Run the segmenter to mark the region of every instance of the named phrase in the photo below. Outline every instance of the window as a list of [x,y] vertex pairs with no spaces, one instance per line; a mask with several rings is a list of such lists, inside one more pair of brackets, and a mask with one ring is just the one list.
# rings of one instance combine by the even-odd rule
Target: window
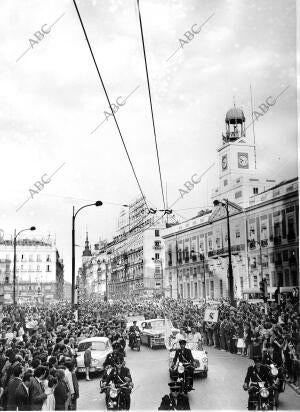
[[106,346],[105,342],[101,342],[98,341],[94,342],[89,342],[79,343],[78,348],[78,352],[84,352],[91,344],[91,350],[104,351],[105,351],[106,347]]
[[47,255],[46,261],[49,262],[51,261],[50,255]]
[[223,282],[224,281],[220,280],[220,296],[223,297]]
[[160,256],[160,254],[159,253],[155,253],[155,260],[159,260]]
[[208,247],[211,252],[212,249],[212,241],[210,238],[208,241]]
[[46,265],[46,272],[50,272],[50,265]]
[[239,191],[235,193],[235,199],[242,197],[242,191]]
[[258,188],[257,187],[253,187],[253,194],[258,194]]
[[284,250],[282,254],[283,258],[283,261],[288,261],[288,250]]
[[197,283],[194,283],[194,298],[197,298],[198,296],[198,294]]
[[216,238],[216,244],[217,248],[220,248],[220,238]]
[[243,277],[240,277],[240,284],[241,292],[243,292],[243,285],[244,287],[243,281]]
[[291,239],[295,239],[294,223],[294,219],[293,216],[290,216],[289,215],[287,224],[288,228],[288,237],[289,241]]
[[29,262],[33,262],[33,255],[29,255]]
[[225,178],[223,184],[224,182],[224,186],[226,186],[228,184],[228,180],[226,179]]
[[240,238],[240,231],[237,231],[236,234],[236,238]]
[[42,260],[40,255],[37,255],[37,262],[41,262]]
[[253,276],[253,287],[257,287],[258,286],[257,283],[257,276]]
[[155,237],[159,237],[159,230],[155,230]]

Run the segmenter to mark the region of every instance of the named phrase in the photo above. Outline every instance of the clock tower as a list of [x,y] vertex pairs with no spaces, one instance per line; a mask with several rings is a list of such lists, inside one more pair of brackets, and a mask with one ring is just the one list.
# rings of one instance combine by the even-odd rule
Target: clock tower
[[275,179],[263,179],[256,168],[255,149],[255,145],[249,143],[246,137],[245,117],[242,109],[238,108],[234,105],[226,114],[225,121],[225,134],[222,134],[222,144],[217,150],[219,154],[219,187],[214,190],[212,194],[212,201],[216,200],[227,199],[246,208],[249,204],[250,197],[260,193],[274,185]]

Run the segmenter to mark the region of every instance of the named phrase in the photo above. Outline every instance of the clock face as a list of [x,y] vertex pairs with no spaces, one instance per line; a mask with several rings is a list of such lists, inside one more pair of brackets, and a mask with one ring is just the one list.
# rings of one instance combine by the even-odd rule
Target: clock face
[[222,170],[226,170],[227,168],[228,163],[227,162],[227,155],[224,155],[222,158]]
[[238,153],[238,167],[241,168],[248,168],[249,166],[248,157],[248,153]]

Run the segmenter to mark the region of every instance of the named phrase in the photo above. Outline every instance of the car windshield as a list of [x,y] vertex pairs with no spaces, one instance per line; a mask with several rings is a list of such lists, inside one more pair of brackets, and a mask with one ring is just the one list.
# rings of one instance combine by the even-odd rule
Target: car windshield
[[85,342],[79,343],[78,348],[78,352],[80,352],[85,351],[91,344],[91,350],[104,351],[106,348],[106,343],[104,342],[98,341],[95,341],[91,342]]
[[165,321],[163,320],[157,320],[159,321],[155,321],[151,322],[151,327],[154,329],[164,328],[165,326]]

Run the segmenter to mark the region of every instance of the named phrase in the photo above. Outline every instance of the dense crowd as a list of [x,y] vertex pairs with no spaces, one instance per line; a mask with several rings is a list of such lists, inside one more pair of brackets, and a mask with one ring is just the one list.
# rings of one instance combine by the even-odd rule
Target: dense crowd
[[[76,376],[76,350],[80,341],[85,338],[99,336],[108,336],[112,343],[125,337],[126,319],[131,316],[142,315],[145,319],[166,318],[171,320],[174,327],[180,329],[180,335],[185,336],[196,331],[201,335],[204,344],[226,351],[251,358],[255,356],[269,357],[278,365],[284,364],[289,381],[299,385],[300,339],[299,332],[300,320],[298,302],[290,298],[279,304],[274,302],[269,305],[267,314],[263,303],[252,304],[242,301],[235,307],[231,307],[227,301],[223,299],[217,305],[219,316],[217,322],[207,322],[204,315],[208,304],[194,305],[192,301],[165,298],[148,300],[120,300],[109,303],[93,299],[80,303],[79,311],[75,316],[69,303],[61,302],[47,306],[5,306],[0,314],[1,325],[0,358],[0,407],[4,410],[56,410],[75,410],[80,388]],[[88,371],[88,361],[85,365]]]

